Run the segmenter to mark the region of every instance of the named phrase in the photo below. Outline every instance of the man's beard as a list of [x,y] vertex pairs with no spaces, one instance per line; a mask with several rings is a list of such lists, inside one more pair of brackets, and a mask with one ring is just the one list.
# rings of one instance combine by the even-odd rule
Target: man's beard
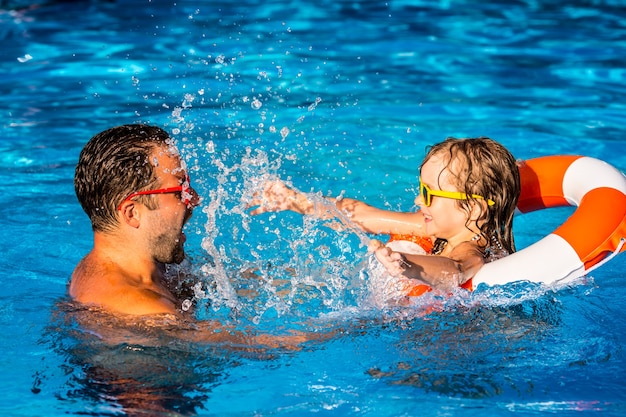
[[179,264],[185,259],[185,253],[183,245],[181,241],[181,234],[175,237],[167,234],[161,234],[156,239],[154,250],[154,257],[158,262],[166,264]]

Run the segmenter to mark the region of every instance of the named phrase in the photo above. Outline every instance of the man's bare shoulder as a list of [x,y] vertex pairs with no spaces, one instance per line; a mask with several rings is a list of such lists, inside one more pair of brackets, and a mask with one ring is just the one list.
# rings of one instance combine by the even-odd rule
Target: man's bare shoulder
[[79,262],[73,273],[69,288],[69,294],[75,301],[87,305],[94,305],[116,313],[139,315],[160,314],[165,313],[178,314],[175,303],[176,301],[169,291],[156,285],[144,285],[129,278],[119,267],[112,263],[94,259],[89,255]]

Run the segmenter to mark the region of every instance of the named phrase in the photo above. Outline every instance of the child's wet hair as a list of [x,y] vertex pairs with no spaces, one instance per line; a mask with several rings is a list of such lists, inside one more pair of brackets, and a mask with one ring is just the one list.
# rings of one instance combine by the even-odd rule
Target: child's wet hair
[[521,189],[519,172],[515,158],[504,146],[487,137],[469,138],[463,138],[459,139],[450,137],[444,141],[430,147],[420,169],[433,156],[443,156],[447,169],[450,173],[452,180],[461,192],[471,195],[479,195],[494,201],[495,205],[489,206],[477,199],[458,200],[458,204],[469,213],[473,204],[478,203],[482,210],[482,217],[483,221],[480,231],[482,236],[488,244],[500,244],[504,250],[510,253],[516,251],[512,231],[513,217]]

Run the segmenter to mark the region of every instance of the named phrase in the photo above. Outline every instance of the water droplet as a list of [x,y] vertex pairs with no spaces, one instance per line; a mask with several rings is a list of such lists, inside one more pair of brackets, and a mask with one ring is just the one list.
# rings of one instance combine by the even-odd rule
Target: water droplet
[[17,60],[21,63],[27,62],[33,58],[30,54],[26,54],[22,57],[18,57]]
[[262,107],[262,103],[256,98],[254,98],[251,104],[251,106],[252,108],[257,110],[261,108]]

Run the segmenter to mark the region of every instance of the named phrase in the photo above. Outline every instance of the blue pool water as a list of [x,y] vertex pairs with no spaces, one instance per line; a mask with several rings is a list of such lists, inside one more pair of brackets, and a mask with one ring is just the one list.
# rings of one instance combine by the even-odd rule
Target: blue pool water
[[[556,154],[582,154],[602,159],[626,172],[626,12],[620,1],[427,1],[131,1],[63,2],[0,1],[0,138],[0,247],[2,272],[0,298],[0,414],[8,416],[124,415],[169,415],[234,416],[300,415],[451,416],[518,415],[626,415],[626,318],[626,254],[568,287],[556,289],[518,283],[452,298],[441,311],[423,315],[425,300],[406,308],[391,307],[377,300],[367,282],[373,267],[362,243],[367,237],[288,213],[250,218],[244,204],[263,177],[280,176],[301,190],[359,198],[381,207],[411,211],[418,167],[426,146],[450,136],[489,136],[505,144],[519,159]],[[297,330],[334,335],[295,351],[271,350],[247,352],[221,346],[189,343],[137,326],[143,340],[104,344],[74,323],[64,294],[73,267],[91,247],[91,226],[74,197],[72,177],[79,150],[92,135],[111,126],[135,122],[163,125],[176,139],[191,169],[193,184],[205,200],[187,227],[189,262],[182,267],[193,274],[198,285],[198,317],[271,334]],[[519,216],[515,226],[517,246],[523,248],[551,231],[572,212],[560,209]]]

